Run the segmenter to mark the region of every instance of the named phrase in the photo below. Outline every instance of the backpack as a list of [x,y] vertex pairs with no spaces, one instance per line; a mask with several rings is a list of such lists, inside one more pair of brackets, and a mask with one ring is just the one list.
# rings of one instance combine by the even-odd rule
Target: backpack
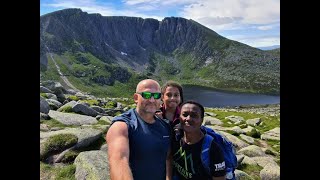
[[201,160],[204,167],[206,171],[209,176],[211,174],[210,165],[209,167],[210,161],[210,153],[209,149],[211,146],[211,142],[213,141],[215,142],[219,145],[223,152],[226,168],[226,179],[235,180],[235,174],[234,172],[237,166],[237,160],[236,153],[235,149],[230,141],[225,137],[224,136],[217,133],[213,130],[210,128],[206,127],[202,125],[200,129],[205,133],[205,138],[202,145],[201,156]]

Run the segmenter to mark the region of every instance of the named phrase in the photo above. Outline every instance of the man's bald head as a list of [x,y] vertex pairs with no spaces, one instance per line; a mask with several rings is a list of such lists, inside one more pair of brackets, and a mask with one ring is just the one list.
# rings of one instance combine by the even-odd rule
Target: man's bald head
[[137,86],[136,88],[136,92],[140,92],[144,90],[145,89],[149,89],[149,88],[153,89],[154,88],[158,90],[160,93],[160,84],[156,81],[152,79],[146,79],[141,81],[140,81]]

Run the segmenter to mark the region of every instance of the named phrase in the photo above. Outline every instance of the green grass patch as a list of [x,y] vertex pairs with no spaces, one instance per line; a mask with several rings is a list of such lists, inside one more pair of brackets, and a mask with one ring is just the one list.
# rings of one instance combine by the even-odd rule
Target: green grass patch
[[81,153],[76,151],[70,150],[72,151],[69,151],[66,153],[61,161],[63,163],[69,164],[73,163],[75,159],[75,158]]
[[250,136],[254,138],[260,138],[261,134],[261,133],[254,128],[252,130],[246,133],[246,135]]
[[54,119],[49,119],[51,120],[40,120],[40,124],[45,124],[49,126],[49,128],[56,127],[62,128],[71,127],[78,127],[74,125],[66,125]]
[[254,179],[256,180],[260,180],[261,179],[260,176],[260,172],[263,168],[259,166],[252,165],[246,164],[240,164],[237,169],[245,172]]
[[266,149],[265,153],[271,155],[276,156],[277,154],[272,151],[273,150],[267,149]]
[[102,120],[99,120],[98,123],[94,124],[97,125],[110,125],[110,123],[106,121]]
[[94,99],[88,99],[86,100],[80,100],[80,102],[88,103],[90,106],[97,105],[95,106],[99,105],[99,104],[98,100]]
[[267,144],[272,147],[272,148],[278,152],[280,152],[280,141],[274,140],[266,140]]
[[40,96],[46,99],[48,99],[48,95],[45,93],[40,93]]
[[75,176],[76,166],[73,164],[69,164],[64,166],[58,167],[53,166],[48,164],[46,164],[40,161],[40,179],[46,179],[65,180],[76,180]]
[[124,98],[128,98],[132,99],[136,86],[140,80],[145,79],[148,77],[137,75],[132,75],[130,79],[129,79],[127,83],[122,83],[116,80],[113,86],[103,85],[103,86],[96,84],[92,82],[87,78],[77,78],[73,76],[68,76],[68,80],[76,87],[84,92],[87,92],[97,97],[103,98],[104,97],[113,97]]
[[72,134],[57,134],[59,135],[54,135],[48,138],[43,145],[43,150],[41,153],[40,159],[44,159],[48,157],[50,155],[57,152],[62,151],[66,149],[71,147],[76,144],[78,140],[77,136],[76,136]]
[[[133,92],[135,91],[136,85],[140,80],[140,76],[135,74],[136,75],[130,75],[131,71],[116,65],[108,64],[100,60],[89,53],[79,53],[81,52],[74,53],[66,52],[61,56],[55,58],[60,67],[60,68],[63,73],[68,75],[67,78],[75,87],[84,92],[88,92],[97,97],[132,97]],[[109,85],[103,84],[97,84],[104,82],[103,79],[112,84]],[[121,82],[126,80],[126,78],[130,78],[125,82]],[[123,74],[120,76],[116,74],[122,73]],[[115,77],[111,77],[112,73],[113,73]],[[145,79],[148,77],[144,77],[141,79]]]
[[63,106],[65,107],[60,107],[62,108],[58,111],[68,113],[73,113],[72,106]]
[[79,99],[80,98],[74,95],[71,95],[67,97],[69,100],[78,101]]
[[262,133],[275,128],[276,127],[280,127],[280,123],[279,119],[280,117],[279,115],[277,116],[263,116],[261,119],[263,123],[263,124],[255,127]]
[[75,176],[76,166],[72,164],[67,166],[66,166],[58,170],[60,171],[57,171],[57,178],[55,179],[60,180],[67,180],[65,179],[71,180],[75,180]]
[[110,101],[106,103],[105,108],[115,108],[117,106],[117,102],[111,101]]
[[41,80],[52,80],[59,81],[60,77],[60,76],[57,70],[53,61],[52,60],[50,55],[48,53],[46,56],[48,60],[48,63],[46,68],[45,68],[46,70],[39,71],[42,76]]

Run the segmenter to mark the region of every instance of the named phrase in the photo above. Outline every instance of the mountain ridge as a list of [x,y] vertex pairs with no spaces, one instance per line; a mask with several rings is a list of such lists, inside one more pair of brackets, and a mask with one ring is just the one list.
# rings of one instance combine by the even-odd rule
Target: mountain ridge
[[[185,84],[191,84],[223,89],[247,92],[279,94],[280,90],[280,53],[264,51],[226,38],[193,20],[189,20],[179,17],[167,17],[160,21],[150,18],[129,17],[125,16],[102,16],[98,14],[89,14],[78,9],[66,9],[40,16],[40,62],[42,79],[49,79],[53,72],[48,66],[49,60],[45,46],[49,47],[51,52],[62,60],[57,62],[63,67],[62,71],[68,72],[72,78],[77,79],[76,87],[88,85],[112,86],[118,83],[134,83],[143,78],[154,78],[161,82],[172,79]],[[122,72],[127,75],[122,76]]]

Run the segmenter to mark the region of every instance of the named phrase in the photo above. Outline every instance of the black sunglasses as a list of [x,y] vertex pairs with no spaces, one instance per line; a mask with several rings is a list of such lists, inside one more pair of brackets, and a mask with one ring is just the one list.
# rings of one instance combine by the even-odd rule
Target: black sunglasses
[[154,99],[160,99],[161,97],[161,93],[155,92],[157,93],[145,92],[141,92],[136,94],[140,94],[144,99],[150,99],[153,95]]

